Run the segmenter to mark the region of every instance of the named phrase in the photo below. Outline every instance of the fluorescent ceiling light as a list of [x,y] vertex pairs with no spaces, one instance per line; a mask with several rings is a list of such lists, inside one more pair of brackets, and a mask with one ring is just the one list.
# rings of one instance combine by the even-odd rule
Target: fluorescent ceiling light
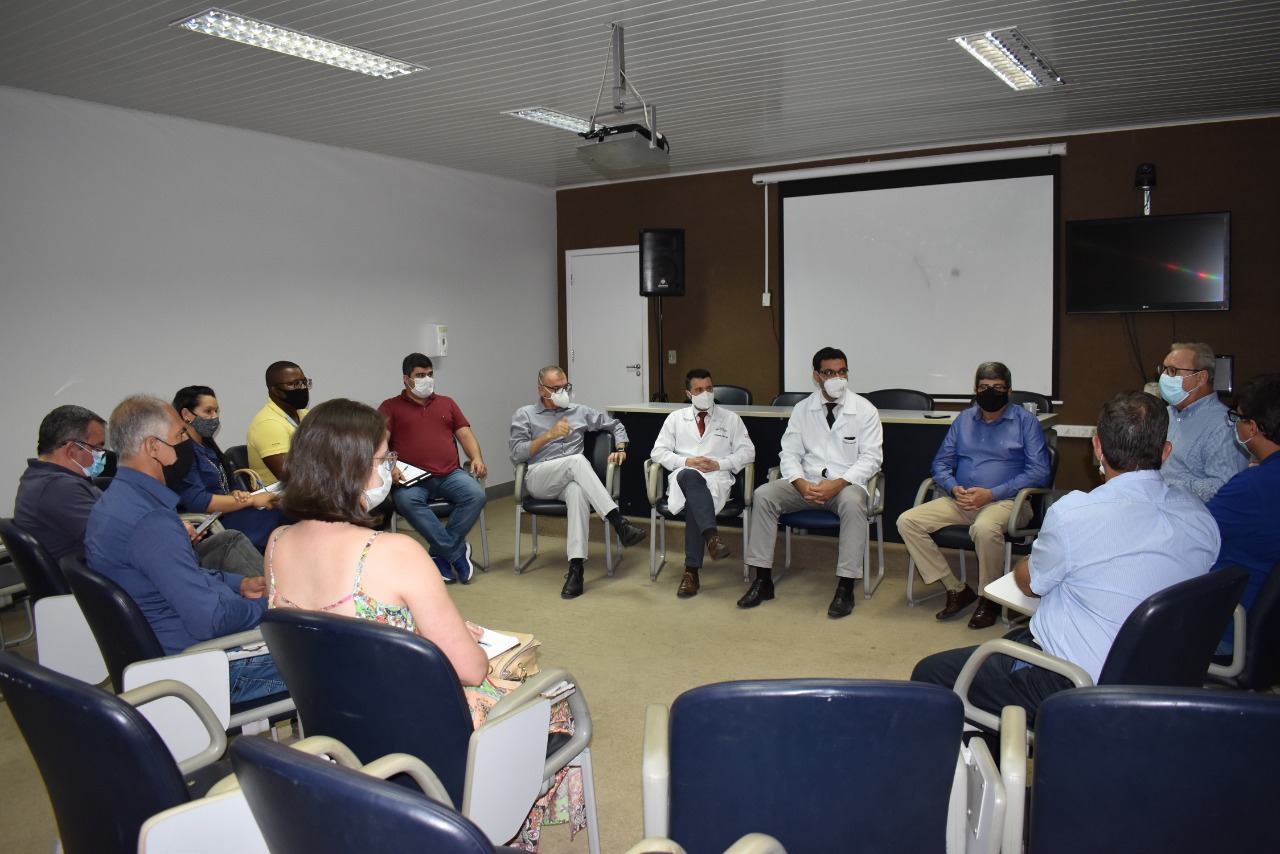
[[577,117],[546,108],[536,107],[518,110],[504,111],[502,114],[564,129],[576,133],[585,134],[591,131],[590,121]]
[[1019,91],[1066,83],[1015,27],[954,37],[954,41],[976,58],[1012,88]]
[[214,36],[345,69],[383,78],[395,78],[428,69],[424,66],[405,62],[378,53],[357,48],[216,8],[211,8],[195,15],[172,23],[173,27]]

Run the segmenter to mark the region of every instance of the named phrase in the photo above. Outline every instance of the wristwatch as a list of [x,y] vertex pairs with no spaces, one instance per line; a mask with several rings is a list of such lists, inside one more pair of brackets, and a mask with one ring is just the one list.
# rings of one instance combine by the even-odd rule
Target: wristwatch
[[615,450],[621,452],[626,452],[628,447],[627,443],[616,445]]

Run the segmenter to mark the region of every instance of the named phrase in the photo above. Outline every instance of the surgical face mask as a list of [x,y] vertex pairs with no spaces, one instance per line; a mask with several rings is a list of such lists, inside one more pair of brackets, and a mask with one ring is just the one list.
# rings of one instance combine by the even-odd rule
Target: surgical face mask
[[434,393],[435,383],[433,376],[414,378],[414,386],[413,393],[418,397],[422,399],[428,398]]
[[570,403],[571,397],[571,393],[564,387],[553,392],[550,399],[555,406],[559,408],[564,408]]
[[823,385],[823,389],[830,398],[838,398],[844,393],[848,386],[848,379],[844,377],[832,377],[824,380]]
[[702,411],[709,410],[714,401],[714,393],[711,391],[705,391],[691,396],[690,399],[693,405],[697,410]]
[[198,416],[194,416],[190,424],[198,435],[205,439],[212,439],[215,435],[220,427],[220,418],[205,418]]
[[392,482],[391,469],[391,463],[387,461],[378,466],[376,470],[381,478],[381,484],[377,487],[365,489],[363,494],[367,510],[372,511],[380,505],[387,497],[391,489]]
[[1008,404],[1010,394],[1006,391],[998,391],[994,389],[988,388],[978,390],[976,396],[976,400],[980,408],[985,412],[992,413],[1000,411]]
[[1237,425],[1233,431],[1235,440],[1238,445],[1247,450],[1248,450],[1248,444],[1252,439],[1256,437],[1256,433],[1247,439],[1242,439],[1241,440],[1237,421]]
[[1162,374],[1159,378],[1159,387],[1162,398],[1170,404],[1176,406],[1183,402],[1190,395],[1183,387],[1183,378]]
[[105,468],[106,460],[105,451],[93,449],[78,442],[75,444],[82,449],[90,452],[92,457],[93,461],[89,467],[80,466],[84,472],[85,476],[89,478],[94,478],[100,475]]

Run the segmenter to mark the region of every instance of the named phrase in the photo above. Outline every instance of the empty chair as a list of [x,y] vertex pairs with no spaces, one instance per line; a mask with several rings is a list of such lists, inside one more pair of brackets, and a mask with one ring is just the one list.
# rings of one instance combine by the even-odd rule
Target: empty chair
[[878,409],[899,410],[932,411],[934,407],[932,397],[925,392],[909,389],[884,389],[860,394]]
[[[864,598],[869,600],[883,579],[885,570],[883,529],[884,495],[883,472],[877,472],[867,484],[867,490],[871,497],[867,510],[868,537],[865,544],[863,566]],[[793,530],[804,532],[811,530],[839,530],[840,520],[835,513],[824,510],[803,510],[780,515],[778,521],[785,528],[784,572],[791,567],[791,541]],[[875,524],[878,561],[874,579],[870,562],[870,527]],[[770,469],[769,480],[777,479],[780,469]]]
[[33,603],[47,596],[66,595],[71,592],[59,565],[39,541],[31,534],[17,525],[12,519],[0,519],[0,538],[21,577]]
[[10,603],[18,600],[22,601],[28,623],[28,630],[26,634],[11,641],[4,638],[2,629],[0,629],[0,649],[30,640],[34,635],[34,620],[31,608],[31,600],[26,588],[21,574],[16,566],[12,562],[6,561],[0,564],[0,597],[8,597],[3,600],[3,604],[6,608]]
[[715,384],[714,398],[715,404],[726,405],[750,405],[753,401],[753,396],[747,388],[739,386]]
[[645,836],[668,836],[692,854],[719,854],[748,832],[769,834],[791,851],[943,851],[947,836],[948,802],[956,773],[963,712],[955,695],[936,686],[872,680],[795,679],[719,683],[695,688],[680,695],[670,707],[651,705],[647,714],[643,756]]
[[1009,393],[1009,399],[1011,403],[1021,406],[1027,403],[1032,403],[1036,404],[1037,410],[1037,414],[1045,414],[1053,412],[1053,406],[1050,398],[1042,394],[1025,391],[1011,390]]
[[[651,580],[656,580],[666,561],[666,523],[668,519],[683,520],[684,514],[672,513],[669,509],[666,496],[667,472],[662,466],[656,464],[650,459],[645,459],[644,466],[647,492],[651,508],[649,541],[650,549],[650,570]],[[744,548],[749,536],[751,507],[754,490],[754,463],[750,463],[737,473],[726,503],[716,518],[717,522],[741,518]],[[744,581],[749,580],[749,568],[743,558]]]
[[810,396],[811,392],[783,392],[774,398],[771,404],[773,406],[787,406],[791,407]]
[[223,450],[224,455],[230,463],[241,488],[250,491],[262,488],[263,484],[257,474],[250,466],[247,445],[232,445]]
[[1209,680],[1245,690],[1264,691],[1280,684],[1280,564],[1276,565],[1260,588],[1246,615],[1242,606],[1237,606],[1232,663],[1228,666],[1214,664],[1209,667]]

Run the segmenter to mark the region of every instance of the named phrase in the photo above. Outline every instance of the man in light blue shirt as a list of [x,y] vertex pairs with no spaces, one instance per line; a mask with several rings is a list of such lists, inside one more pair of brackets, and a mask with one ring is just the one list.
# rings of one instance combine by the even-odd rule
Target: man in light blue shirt
[[[1074,491],[1051,506],[1031,555],[1016,566],[1015,577],[1024,594],[1042,598],[1028,629],[1017,629],[1005,637],[1040,649],[1079,665],[1096,681],[1120,626],[1141,602],[1159,590],[1206,573],[1218,554],[1220,539],[1216,523],[1202,503],[1184,489],[1165,483],[1158,470],[1171,449],[1165,438],[1169,415],[1158,399],[1141,392],[1123,392],[1107,403],[1100,414],[1094,448],[1106,482],[1089,493]],[[1068,678],[1000,654],[985,660],[968,693],[974,705],[998,715],[1005,704],[1025,707],[1030,721],[1045,697],[1073,686]],[[917,664],[911,679],[951,687],[975,646],[931,655]]]
[[1248,465],[1248,456],[1236,445],[1234,428],[1226,420],[1226,408],[1214,391],[1215,358],[1212,349],[1204,343],[1174,343],[1158,370],[1161,395],[1169,405],[1170,424],[1167,438],[1172,444],[1172,452],[1160,472],[1168,483],[1184,487],[1205,502],[1209,501],[1222,485]]

